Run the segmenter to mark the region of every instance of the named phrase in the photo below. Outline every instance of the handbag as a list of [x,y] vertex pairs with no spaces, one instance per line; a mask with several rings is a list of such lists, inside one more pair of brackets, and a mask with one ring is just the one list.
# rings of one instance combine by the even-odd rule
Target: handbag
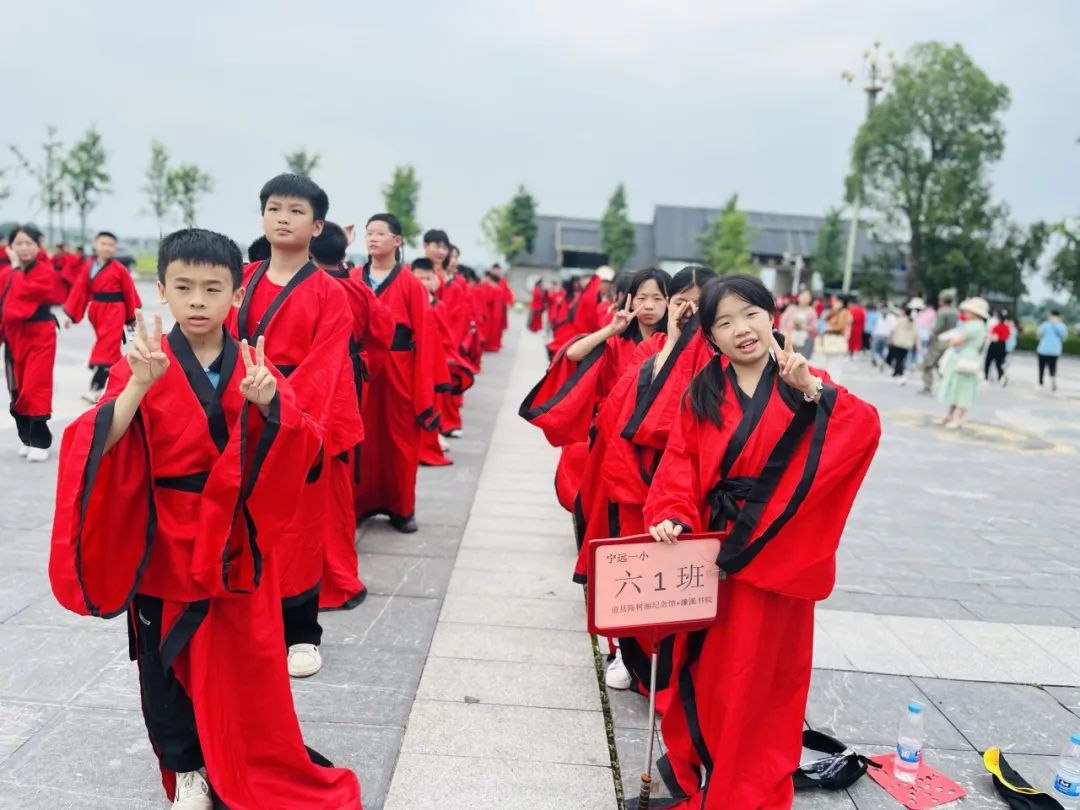
[[955,365],[955,371],[960,374],[971,375],[976,375],[980,373],[980,367],[978,361],[967,359],[958,359]]
[[836,355],[846,353],[848,349],[848,341],[843,334],[831,333],[826,333],[823,338],[823,350],[826,355]]

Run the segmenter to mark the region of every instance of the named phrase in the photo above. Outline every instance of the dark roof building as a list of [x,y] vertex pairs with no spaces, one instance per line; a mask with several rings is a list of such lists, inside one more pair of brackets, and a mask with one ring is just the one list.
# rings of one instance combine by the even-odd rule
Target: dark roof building
[[[753,234],[750,245],[752,262],[771,271],[762,272],[763,279],[779,294],[789,293],[794,282],[791,264],[795,256],[801,256],[811,272],[818,234],[825,222],[824,217],[780,214],[748,211],[746,215]],[[660,267],[671,271],[702,260],[698,239],[720,213],[719,208],[700,208],[656,205],[652,223],[635,223],[636,253],[627,264],[627,268]],[[519,268],[520,284],[525,285],[524,273],[534,276],[539,269],[550,275],[555,271],[591,270],[608,262],[601,246],[599,219],[593,219],[539,215],[536,219],[538,229],[533,251],[514,258],[513,267]],[[859,227],[855,248],[855,264],[857,268],[864,257],[881,252],[881,246],[874,242],[865,228]],[[845,245],[849,222],[843,219]],[[808,274],[799,283],[809,283]]]

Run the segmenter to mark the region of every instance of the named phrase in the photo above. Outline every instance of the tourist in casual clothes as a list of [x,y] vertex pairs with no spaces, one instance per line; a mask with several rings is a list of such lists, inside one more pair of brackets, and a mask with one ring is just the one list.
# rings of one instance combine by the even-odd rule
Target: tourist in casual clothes
[[1005,366],[1008,353],[1007,345],[1012,332],[1012,329],[1008,321],[1008,313],[1004,310],[999,313],[995,323],[989,326],[988,333],[989,342],[984,363],[984,378],[989,383],[991,367],[996,365],[997,379],[1003,386],[1007,384]]
[[814,345],[818,332],[818,319],[817,314],[812,304],[812,295],[810,291],[803,289],[799,294],[796,303],[786,308],[780,322],[780,331],[784,336],[787,345],[808,359],[813,355]]
[[915,325],[908,311],[904,309],[896,320],[889,337],[889,344],[887,362],[893,369],[893,378],[898,379],[900,385],[906,385],[905,369],[908,358],[914,350],[917,342],[917,334]]
[[846,300],[841,300],[838,296],[832,295],[830,301],[830,308],[824,316],[823,342],[822,347],[824,358],[821,367],[827,370],[833,379],[840,380],[843,367],[846,363],[853,319]]
[[1057,361],[1063,352],[1064,342],[1067,335],[1067,326],[1062,322],[1060,310],[1054,308],[1047,319],[1038,328],[1038,343],[1036,349],[1038,360],[1038,384],[1043,387],[1045,372],[1049,372],[1052,390],[1057,391],[1056,371]]
[[[880,318],[880,313],[878,306],[875,302],[869,302],[866,306],[866,317],[864,325],[863,344],[865,352],[871,352],[873,340],[873,333]],[[873,358],[871,353],[871,360]]]
[[932,393],[935,372],[943,355],[948,348],[947,342],[940,339],[942,334],[956,327],[958,320],[958,314],[953,305],[955,298],[955,293],[951,290],[945,290],[939,294],[937,314],[935,318],[930,341],[922,363],[923,375],[923,393]]
[[881,370],[885,369],[888,361],[887,352],[891,335],[897,321],[897,317],[895,311],[887,305],[883,304],[872,335],[871,357],[873,364]]
[[983,346],[986,336],[986,322],[989,318],[989,306],[985,299],[977,297],[965,300],[959,307],[965,320],[958,322],[957,328],[946,333],[949,348],[945,355],[943,367],[943,379],[940,397],[949,407],[947,413],[939,422],[948,429],[958,429],[963,426],[967,413],[974,401],[979,383],[978,377]]

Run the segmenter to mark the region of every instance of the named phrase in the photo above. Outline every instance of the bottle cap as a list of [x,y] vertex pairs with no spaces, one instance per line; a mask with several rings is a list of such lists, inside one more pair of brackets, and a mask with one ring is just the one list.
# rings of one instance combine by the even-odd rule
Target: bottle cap
[[1075,745],[1080,745],[1080,733],[1075,733],[1071,735],[1071,743]]
[[922,705],[919,702],[913,701],[908,704],[908,711],[914,714],[920,714],[923,709]]

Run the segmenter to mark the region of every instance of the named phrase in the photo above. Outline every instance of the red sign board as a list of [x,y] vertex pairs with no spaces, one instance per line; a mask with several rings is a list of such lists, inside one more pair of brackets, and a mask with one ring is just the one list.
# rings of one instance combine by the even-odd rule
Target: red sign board
[[725,575],[715,563],[722,545],[718,534],[689,534],[680,537],[676,544],[658,543],[648,535],[594,540],[590,542],[588,561],[588,620],[590,633],[607,636],[653,635],[656,641],[670,634],[705,628],[713,623],[717,615],[719,582]]

